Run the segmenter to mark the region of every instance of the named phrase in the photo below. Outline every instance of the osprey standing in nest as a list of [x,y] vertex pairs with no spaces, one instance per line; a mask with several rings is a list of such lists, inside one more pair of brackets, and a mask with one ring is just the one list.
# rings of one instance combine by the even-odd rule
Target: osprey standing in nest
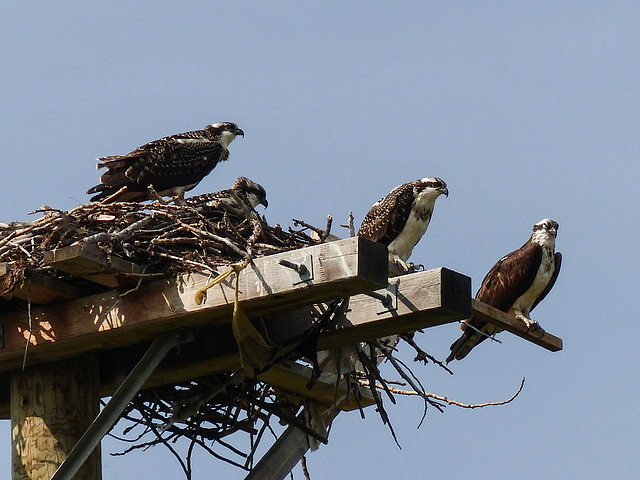
[[192,197],[186,199],[186,204],[195,208],[205,206],[214,208],[222,204],[241,207],[244,205],[238,205],[239,200],[247,207],[253,210],[260,204],[267,208],[268,204],[266,197],[266,191],[261,185],[245,177],[239,177],[230,189],[223,190],[218,192],[204,194]]
[[411,254],[414,247],[425,233],[431,219],[436,199],[443,194],[448,197],[449,192],[446,184],[442,179],[435,177],[428,177],[400,185],[380,200],[374,204],[364,218],[358,232],[359,236],[388,246],[390,262],[398,265],[405,270],[410,270],[406,263]]
[[88,190],[87,194],[98,193],[90,200],[108,203],[116,201],[143,201],[157,198],[157,196],[177,196],[176,204],[184,204],[184,193],[194,188],[219,162],[227,160],[229,156],[228,146],[238,134],[244,136],[244,132],[234,123],[226,122],[209,125],[203,129],[169,136],[146,144],[125,155],[99,157],[98,169],[107,168],[106,172],[100,178],[101,183]]
[[[515,316],[525,323],[530,330],[540,328],[537,323],[530,318],[530,313],[547,295],[555,283],[559,273],[562,259],[561,253],[555,251],[555,245],[558,223],[550,219],[544,219],[533,226],[533,232],[530,238],[523,246],[500,259],[491,269],[485,277],[475,299]],[[473,317],[461,323],[461,328],[464,332],[458,340],[450,346],[451,353],[446,360],[447,364],[454,359],[460,360],[466,356],[470,350],[485,339],[501,331],[498,327],[477,318]]]

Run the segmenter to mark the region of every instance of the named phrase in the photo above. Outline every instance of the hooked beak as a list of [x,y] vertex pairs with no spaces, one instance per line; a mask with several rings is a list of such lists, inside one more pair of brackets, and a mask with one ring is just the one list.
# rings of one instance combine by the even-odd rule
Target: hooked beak
[[448,198],[449,192],[448,190],[447,187],[443,187],[445,188],[440,189],[441,194],[444,194],[446,198],[447,196]]
[[237,128],[235,132],[235,133],[236,136],[241,135],[244,139],[244,133],[242,129],[238,128]]
[[264,199],[260,202],[265,208],[265,209],[268,208],[268,202],[266,198]]

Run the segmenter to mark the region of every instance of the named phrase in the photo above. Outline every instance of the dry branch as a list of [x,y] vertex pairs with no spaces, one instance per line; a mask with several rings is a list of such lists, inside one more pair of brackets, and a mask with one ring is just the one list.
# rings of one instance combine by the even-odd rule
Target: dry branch
[[268,255],[318,243],[303,231],[316,228],[306,225],[302,230],[285,232],[279,226],[273,227],[253,211],[247,213],[246,209],[202,206],[179,206],[162,203],[135,203],[121,202],[110,204],[95,203],[79,206],[67,212],[44,207],[36,212],[45,214],[32,222],[17,222],[0,225],[0,262],[4,262],[10,275],[3,275],[0,282],[0,294],[7,296],[24,280],[26,271],[37,269],[42,274],[75,282],[77,278],[68,278],[43,262],[45,252],[77,244],[94,245],[109,258],[116,256],[146,268],[145,273],[170,275],[198,270],[216,271],[218,267],[251,257]]
[[[320,229],[300,220],[293,220],[294,227],[285,231],[279,225],[271,226],[251,208],[226,205],[174,205],[167,203],[120,203],[109,204],[97,203],[79,206],[67,212],[45,207],[39,211],[43,216],[31,222],[0,224],[0,262],[4,262],[4,274],[0,278],[0,294],[10,296],[31,271],[81,284],[85,292],[106,287],[90,284],[84,279],[63,273],[43,262],[45,252],[77,244],[94,246],[112,264],[118,257],[141,267],[139,273],[120,274],[130,281],[119,296],[134,292],[146,279],[194,271],[218,273],[238,262],[246,264],[255,258],[324,242],[330,237],[332,217],[328,214],[325,229]],[[187,478],[192,476],[192,454],[197,446],[214,457],[246,470],[252,468],[254,456],[267,431],[274,433],[274,420],[297,426],[308,435],[324,443],[326,432],[317,432],[297,416],[304,404],[302,397],[282,391],[239,372],[227,372],[141,391],[122,415],[123,431],[120,439],[132,443],[123,453],[163,444],[177,458]],[[398,442],[382,399],[395,403],[394,395],[419,395],[429,405],[441,410],[447,404],[470,408],[508,403],[514,399],[522,388],[508,401],[469,405],[426,392],[414,372],[397,357],[394,346],[376,340],[337,351],[355,352],[352,362],[337,363],[335,406],[345,398],[338,386],[346,383],[346,396],[361,405],[360,385],[368,386],[374,398],[378,414]],[[310,359],[315,369],[310,384],[318,375],[314,352],[320,328],[303,336],[307,350],[283,349],[292,360]],[[414,390],[403,390],[392,387],[399,380],[383,378],[378,367],[384,358],[389,361],[402,381]],[[402,337],[416,350],[418,360],[429,360],[450,372],[443,364],[418,346],[410,335]],[[338,322],[334,310],[326,310],[328,328],[333,329]],[[187,440],[187,453],[180,453],[175,445],[176,440]],[[349,211],[349,236],[355,236],[353,216]],[[273,348],[278,351],[287,345],[278,345]]]
[[[481,408],[489,406],[500,406],[505,405],[513,401],[521,392],[524,386],[525,379],[523,378],[519,387],[515,393],[510,398],[505,400],[472,404],[459,402],[459,401],[452,400],[447,397],[425,392],[420,392],[413,390],[406,390],[393,387],[387,387],[391,392],[399,395],[412,396],[418,396],[435,400],[447,403],[447,404],[469,409]],[[382,385],[376,383],[376,388],[383,389]],[[368,386],[367,380],[362,380],[361,383]]]

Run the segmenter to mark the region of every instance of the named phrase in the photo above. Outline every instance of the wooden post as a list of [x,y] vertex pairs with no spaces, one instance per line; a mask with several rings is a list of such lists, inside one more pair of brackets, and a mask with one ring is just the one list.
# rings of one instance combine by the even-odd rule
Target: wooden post
[[[304,432],[294,426],[290,425],[249,473],[244,480],[283,480],[302,458],[310,448],[308,437]],[[325,423],[328,427],[338,414],[338,410],[328,409],[321,414]],[[303,419],[302,415],[298,418]]]
[[[97,361],[92,355],[69,360],[65,360],[30,368],[24,371],[13,371],[11,377],[12,476],[12,480],[49,480],[99,412],[98,375]],[[75,476],[73,480],[101,480],[101,471],[100,451],[99,446]]]

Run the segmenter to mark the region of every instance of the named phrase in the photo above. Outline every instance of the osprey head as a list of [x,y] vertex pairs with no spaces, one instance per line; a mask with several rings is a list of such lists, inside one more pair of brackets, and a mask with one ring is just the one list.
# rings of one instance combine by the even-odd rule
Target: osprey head
[[530,240],[543,246],[548,246],[554,248],[556,236],[557,235],[558,223],[551,219],[544,219],[533,226],[533,232]]
[[217,123],[206,126],[205,130],[218,138],[223,147],[227,149],[228,145],[232,142],[237,135],[244,137],[244,132],[235,123],[229,122],[220,122],[222,123]]
[[555,237],[556,236],[559,225],[557,222],[551,219],[544,219],[537,223],[533,226],[533,230],[534,234],[539,233],[547,233]]
[[437,177],[426,177],[416,181],[414,187],[414,196],[417,198],[433,198],[434,202],[439,195],[444,194],[447,198],[449,193],[446,183],[441,179]]
[[255,208],[258,204],[262,204],[266,209],[268,206],[268,202],[266,198],[266,191],[261,185],[245,177],[239,177],[231,188],[239,194],[247,198],[251,206]]

